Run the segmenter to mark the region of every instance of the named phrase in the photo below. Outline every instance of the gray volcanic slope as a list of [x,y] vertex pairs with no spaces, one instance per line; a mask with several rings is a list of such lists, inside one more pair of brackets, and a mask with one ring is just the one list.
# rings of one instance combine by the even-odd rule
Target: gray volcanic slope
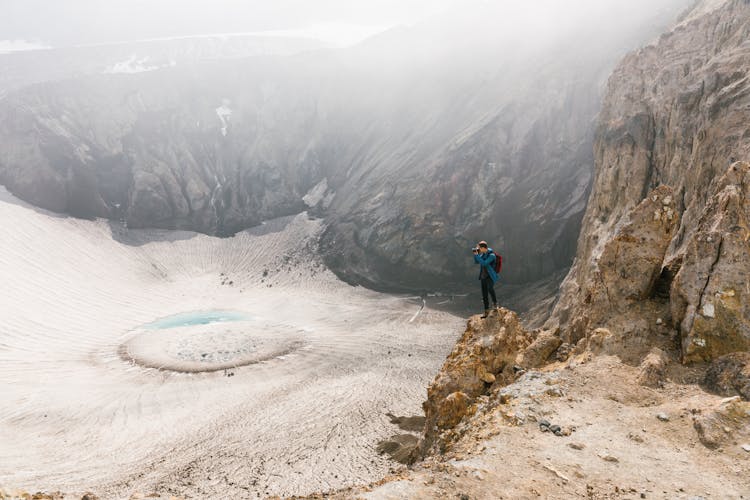
[[558,4],[533,19],[504,19],[486,5],[407,29],[395,29],[348,50],[311,52],[287,57],[260,57],[187,64],[142,74],[86,76],[31,85],[8,93],[0,107],[0,182],[21,198],[41,207],[81,217],[105,217],[126,222],[129,227],[184,229],[225,236],[274,217],[298,213],[309,206],[327,222],[321,241],[328,265],[346,280],[381,287],[444,288],[466,279],[468,247],[481,236],[501,249],[506,259],[506,282],[527,283],[547,277],[570,265],[591,178],[593,125],[605,79],[622,53],[659,33],[686,1],[673,0],[657,7],[595,6],[586,15]]

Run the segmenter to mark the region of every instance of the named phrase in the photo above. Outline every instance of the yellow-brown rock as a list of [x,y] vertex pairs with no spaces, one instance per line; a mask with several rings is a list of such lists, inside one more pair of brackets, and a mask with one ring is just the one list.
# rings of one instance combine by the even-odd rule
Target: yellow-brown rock
[[701,442],[708,448],[716,448],[726,443],[735,441],[739,438],[750,438],[750,402],[742,401],[738,396],[724,401],[707,411],[698,412],[694,417],[693,423]]
[[419,449],[423,453],[434,444],[440,432],[455,427],[465,415],[473,412],[472,406],[477,397],[488,392],[493,384],[507,384],[514,379],[514,366],[522,357],[522,353],[534,341],[534,335],[523,328],[516,314],[506,309],[501,310],[485,319],[476,316],[470,317],[465,331],[454,347],[437,376],[427,389],[428,399],[423,403],[426,419],[424,436]]
[[469,411],[470,399],[465,393],[458,391],[450,394],[443,400],[438,402],[437,407],[438,411],[436,424],[438,428],[443,429],[451,428],[458,424],[461,420]]
[[709,201],[700,219],[697,229],[689,240],[681,268],[674,280],[670,297],[673,317],[680,327],[684,361],[713,360],[725,354],[750,350],[750,245],[750,163],[738,162],[731,166],[723,177],[718,181],[717,194]]
[[656,388],[663,386],[666,367],[668,359],[665,353],[657,347],[654,347],[649,353],[641,364],[637,378],[638,384],[649,387]]

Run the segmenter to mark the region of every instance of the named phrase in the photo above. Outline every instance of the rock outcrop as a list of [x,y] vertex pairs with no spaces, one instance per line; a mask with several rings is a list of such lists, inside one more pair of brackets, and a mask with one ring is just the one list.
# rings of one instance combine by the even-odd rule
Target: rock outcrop
[[595,142],[595,178],[579,240],[575,263],[563,285],[548,329],[559,325],[563,341],[574,342],[600,326],[643,339],[644,356],[655,334],[675,332],[680,337],[682,361],[709,361],[722,355],[750,349],[750,243],[750,164],[736,161],[750,158],[746,112],[750,104],[750,49],[746,43],[750,25],[750,3],[742,0],[700,4],[685,20],[654,43],[626,57],[610,78]]
[[446,443],[441,434],[454,428],[464,417],[471,416],[476,409],[477,397],[490,393],[495,388],[503,387],[513,381],[520,370],[535,366],[546,361],[539,353],[544,352],[549,356],[554,349],[534,348],[534,355],[523,355],[541,338],[537,345],[548,345],[546,332],[528,332],[521,324],[518,317],[514,312],[502,308],[485,319],[475,316],[469,319],[466,329],[447,358],[438,374],[427,390],[427,399],[423,404],[426,419],[424,433],[417,452],[423,455],[433,450],[439,451]]
[[681,331],[683,356],[686,361],[701,360],[709,361],[727,353],[750,350],[750,239],[750,163],[736,163],[718,180],[716,188],[717,192],[709,201],[697,223],[697,227],[686,242],[683,252],[671,259],[683,262],[675,277],[670,296],[673,321]]
[[668,361],[666,353],[655,346],[646,357],[641,364],[637,380],[639,384],[647,387],[658,388],[662,386],[664,382],[665,372]]
[[676,230],[677,222],[673,192],[669,187],[663,186],[651,192],[621,221],[621,225],[610,239],[600,242],[599,257],[590,264],[590,275],[579,293],[575,312],[569,316],[564,316],[560,319],[565,327],[563,340],[574,345],[591,331],[601,327],[608,327],[614,330],[625,329],[633,312],[641,308],[650,297],[661,270],[665,251]]
[[735,442],[739,439],[745,439],[750,438],[750,402],[742,401],[738,396],[721,402],[713,407],[695,413],[693,420],[694,427],[702,444],[709,448],[714,449],[728,443]]
[[750,402],[750,352],[738,352],[725,355],[719,358],[712,363],[707,372],[704,382],[708,389],[719,394],[727,396],[733,396],[737,394],[745,400]]
[[520,327],[514,315],[504,309],[498,317],[483,321],[474,317],[429,389],[424,407],[427,420],[420,452],[441,451],[450,443],[452,430],[476,413],[479,399],[497,395],[492,390],[511,381],[517,370],[578,356],[570,363],[584,362],[593,355],[614,354],[639,370],[632,380],[645,387],[663,389],[672,359],[678,356],[683,362],[712,361],[703,384],[711,391],[736,396],[703,411],[694,410],[694,427],[705,446],[716,449],[738,436],[747,437],[750,410],[746,401],[750,387],[750,299],[750,163],[735,160],[750,157],[747,112],[750,107],[750,44],[750,1],[732,0],[724,2],[702,2],[674,30],[647,47],[627,57],[611,77],[595,143],[595,180],[580,235],[576,260],[563,285],[553,315],[544,328],[531,333]]

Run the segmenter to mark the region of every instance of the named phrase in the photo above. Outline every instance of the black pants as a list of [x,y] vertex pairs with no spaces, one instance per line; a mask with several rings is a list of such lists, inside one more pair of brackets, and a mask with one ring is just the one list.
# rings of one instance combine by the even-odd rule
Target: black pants
[[481,279],[482,295],[484,306],[485,309],[489,309],[489,305],[488,294],[492,297],[493,305],[497,304],[496,294],[494,288],[494,283],[491,277],[487,276],[487,277]]

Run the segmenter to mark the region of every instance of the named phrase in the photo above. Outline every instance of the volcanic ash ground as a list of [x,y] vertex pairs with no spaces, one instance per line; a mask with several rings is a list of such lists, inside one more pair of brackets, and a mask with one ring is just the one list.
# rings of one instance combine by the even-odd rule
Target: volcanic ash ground
[[75,492],[94,491],[105,498],[126,496],[135,491],[154,491],[198,497],[252,498],[257,496],[303,494],[365,483],[380,478],[393,466],[375,452],[378,441],[395,433],[386,414],[419,415],[425,390],[460,331],[462,319],[427,309],[414,318],[419,305],[407,298],[379,294],[340,282],[315,257],[315,243],[323,225],[304,214],[276,220],[223,240],[189,232],[128,230],[106,221],[85,221],[56,215],[27,206],[4,191],[0,193],[0,270],[4,291],[0,296],[0,458],[0,487]]

